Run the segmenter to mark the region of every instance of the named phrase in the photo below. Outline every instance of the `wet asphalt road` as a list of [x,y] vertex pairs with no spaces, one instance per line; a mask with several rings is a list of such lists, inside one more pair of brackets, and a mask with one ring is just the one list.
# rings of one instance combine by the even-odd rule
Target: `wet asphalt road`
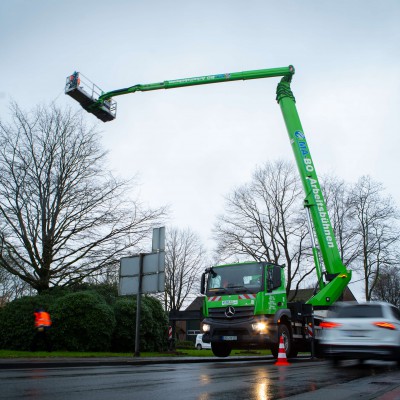
[[362,366],[349,362],[339,368],[333,368],[325,361],[297,360],[287,367],[277,367],[272,360],[256,361],[209,362],[203,363],[84,367],[15,369],[0,370],[0,399],[75,400],[101,400],[105,399],[126,400],[130,399],[163,400],[191,399],[202,400],[252,400],[280,399],[289,397],[302,399],[337,400],[382,398],[385,392],[392,391],[392,400],[400,397],[393,397],[394,391],[400,395],[400,370],[390,363],[368,363]]

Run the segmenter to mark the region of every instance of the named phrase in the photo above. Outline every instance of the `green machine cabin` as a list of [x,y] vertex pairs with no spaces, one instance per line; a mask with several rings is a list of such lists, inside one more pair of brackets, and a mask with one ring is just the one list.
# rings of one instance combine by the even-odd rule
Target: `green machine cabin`
[[[227,82],[232,81],[282,77],[277,87],[276,98],[279,105],[285,122],[291,145],[305,193],[304,207],[307,213],[318,284],[318,291],[304,304],[287,302],[285,291],[285,277],[283,267],[267,263],[248,263],[217,266],[207,269],[202,278],[202,292],[205,296],[203,310],[205,317],[203,324],[205,328],[204,341],[211,343],[214,354],[223,357],[229,355],[232,348],[259,346],[265,348],[270,348],[276,357],[278,352],[279,337],[283,336],[287,355],[292,356],[313,343],[315,325],[313,309],[330,307],[339,299],[351,278],[351,273],[342,263],[321,189],[303,129],[297,112],[295,98],[291,89],[291,82],[296,69],[292,66],[277,68],[210,75],[172,80],[147,84],[138,84],[121,89],[104,92],[78,72],[66,78],[65,93],[79,102],[85,110],[105,122],[114,120],[116,116],[116,106],[115,97],[131,93]],[[228,278],[226,288],[223,282],[224,277]]]
[[[203,307],[203,314],[205,318],[202,325],[204,333],[203,340],[211,343],[213,352],[216,356],[225,357],[230,354],[233,345],[237,348],[265,348],[266,342],[272,343],[272,339],[278,336],[277,321],[281,315],[281,310],[287,308],[287,301],[285,285],[285,276],[283,267],[265,262],[248,262],[216,266],[208,269],[202,276],[201,292],[206,295]],[[278,350],[276,346],[276,354]]]
[[233,348],[255,349],[270,348],[274,357],[278,356],[279,337],[283,336],[288,356],[293,357],[300,351],[310,350],[312,336],[307,333],[306,328],[314,325],[313,310],[311,305],[287,302],[284,267],[266,262],[248,262],[222,265],[209,268],[202,274],[201,293],[205,295],[203,310],[204,319],[202,327],[204,332],[203,341],[211,343],[213,353],[220,358],[228,356]]

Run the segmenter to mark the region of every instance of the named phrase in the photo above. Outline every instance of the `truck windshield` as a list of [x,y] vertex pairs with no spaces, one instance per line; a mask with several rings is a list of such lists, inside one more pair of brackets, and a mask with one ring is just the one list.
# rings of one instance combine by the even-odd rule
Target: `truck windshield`
[[212,268],[214,273],[209,275],[207,288],[208,292],[217,293],[237,293],[241,292],[250,293],[255,293],[263,289],[263,265],[259,263],[252,264],[245,264],[229,265]]

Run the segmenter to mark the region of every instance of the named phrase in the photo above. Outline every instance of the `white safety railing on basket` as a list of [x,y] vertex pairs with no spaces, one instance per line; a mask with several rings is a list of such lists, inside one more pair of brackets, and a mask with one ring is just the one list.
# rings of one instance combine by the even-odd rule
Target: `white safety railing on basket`
[[[92,100],[95,103],[104,92],[88,78],[80,72],[74,72],[73,74],[66,78],[65,94],[69,92],[76,89]],[[117,104],[112,98],[105,100],[103,106],[100,108],[106,108],[111,114],[115,116],[116,112],[116,108]]]

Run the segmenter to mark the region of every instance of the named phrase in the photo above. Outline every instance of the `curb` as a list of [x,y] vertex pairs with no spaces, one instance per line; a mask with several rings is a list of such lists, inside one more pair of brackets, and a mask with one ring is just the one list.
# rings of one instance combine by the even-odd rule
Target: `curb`
[[237,356],[235,357],[220,358],[212,357],[171,357],[131,358],[74,358],[68,359],[64,358],[44,359],[0,359],[0,369],[20,369],[43,368],[57,368],[80,367],[115,366],[132,366],[143,365],[166,364],[198,363],[215,362],[257,361],[264,360],[274,360],[272,356],[252,356],[248,357]]

